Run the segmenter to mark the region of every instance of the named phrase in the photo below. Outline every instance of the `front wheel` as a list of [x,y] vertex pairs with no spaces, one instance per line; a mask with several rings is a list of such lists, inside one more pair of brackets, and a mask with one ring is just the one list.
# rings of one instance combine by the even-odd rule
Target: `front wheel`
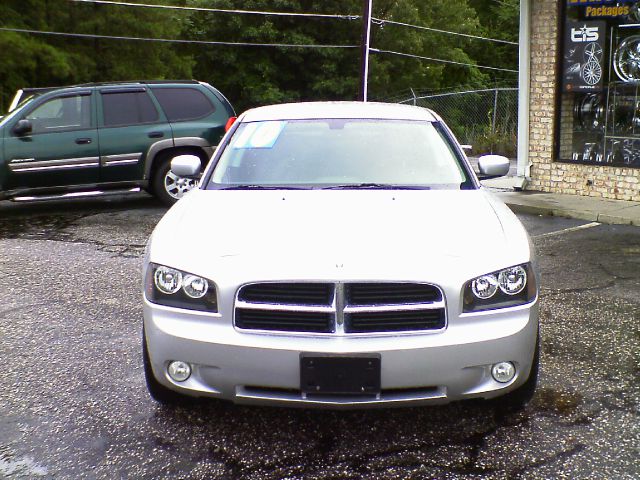
[[191,178],[180,177],[171,172],[171,161],[173,157],[169,157],[164,159],[156,171],[153,178],[153,189],[155,196],[161,200],[166,205],[171,206],[179,200],[184,194],[198,186],[200,180]]

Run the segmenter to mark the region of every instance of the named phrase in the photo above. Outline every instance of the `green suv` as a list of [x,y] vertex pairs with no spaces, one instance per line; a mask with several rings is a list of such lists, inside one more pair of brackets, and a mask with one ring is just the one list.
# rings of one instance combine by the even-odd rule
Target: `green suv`
[[204,167],[224,132],[228,119],[235,115],[232,106],[220,92],[206,83],[194,81],[159,81],[151,82],[103,83],[36,91],[0,120],[0,199],[54,198],[79,195],[123,191],[142,188],[170,205],[196,185],[197,180],[179,177],[170,172],[170,159],[183,154],[198,155]]

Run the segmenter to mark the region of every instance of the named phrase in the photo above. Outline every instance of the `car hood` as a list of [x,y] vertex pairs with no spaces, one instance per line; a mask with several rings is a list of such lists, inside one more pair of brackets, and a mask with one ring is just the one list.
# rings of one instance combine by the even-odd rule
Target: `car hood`
[[480,274],[529,259],[528,238],[512,213],[484,190],[315,190],[253,191],[235,190],[217,191],[195,190],[186,196],[167,213],[154,231],[148,253],[150,261],[204,275],[241,270],[264,271],[264,277],[280,272],[284,278],[335,277],[337,271],[349,278],[374,278],[383,271],[386,277],[396,272],[399,278],[417,277],[426,270],[464,270],[464,276],[471,270]]

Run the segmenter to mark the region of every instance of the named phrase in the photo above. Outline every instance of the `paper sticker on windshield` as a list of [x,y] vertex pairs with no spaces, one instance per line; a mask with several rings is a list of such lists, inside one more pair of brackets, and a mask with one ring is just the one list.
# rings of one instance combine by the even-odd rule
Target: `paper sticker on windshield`
[[238,149],[267,148],[272,148],[286,125],[286,121],[265,121],[265,122],[248,123],[242,132],[234,143],[233,148]]

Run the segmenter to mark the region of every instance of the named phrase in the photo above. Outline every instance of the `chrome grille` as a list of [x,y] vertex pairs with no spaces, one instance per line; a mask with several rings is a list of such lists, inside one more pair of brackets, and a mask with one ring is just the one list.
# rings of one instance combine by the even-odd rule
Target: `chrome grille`
[[394,333],[420,331],[438,331],[446,328],[446,311],[443,293],[438,287],[430,284],[402,282],[377,283],[373,282],[333,283],[292,282],[266,283],[247,284],[239,289],[236,299],[234,322],[237,328],[245,330],[331,334],[345,334]]

